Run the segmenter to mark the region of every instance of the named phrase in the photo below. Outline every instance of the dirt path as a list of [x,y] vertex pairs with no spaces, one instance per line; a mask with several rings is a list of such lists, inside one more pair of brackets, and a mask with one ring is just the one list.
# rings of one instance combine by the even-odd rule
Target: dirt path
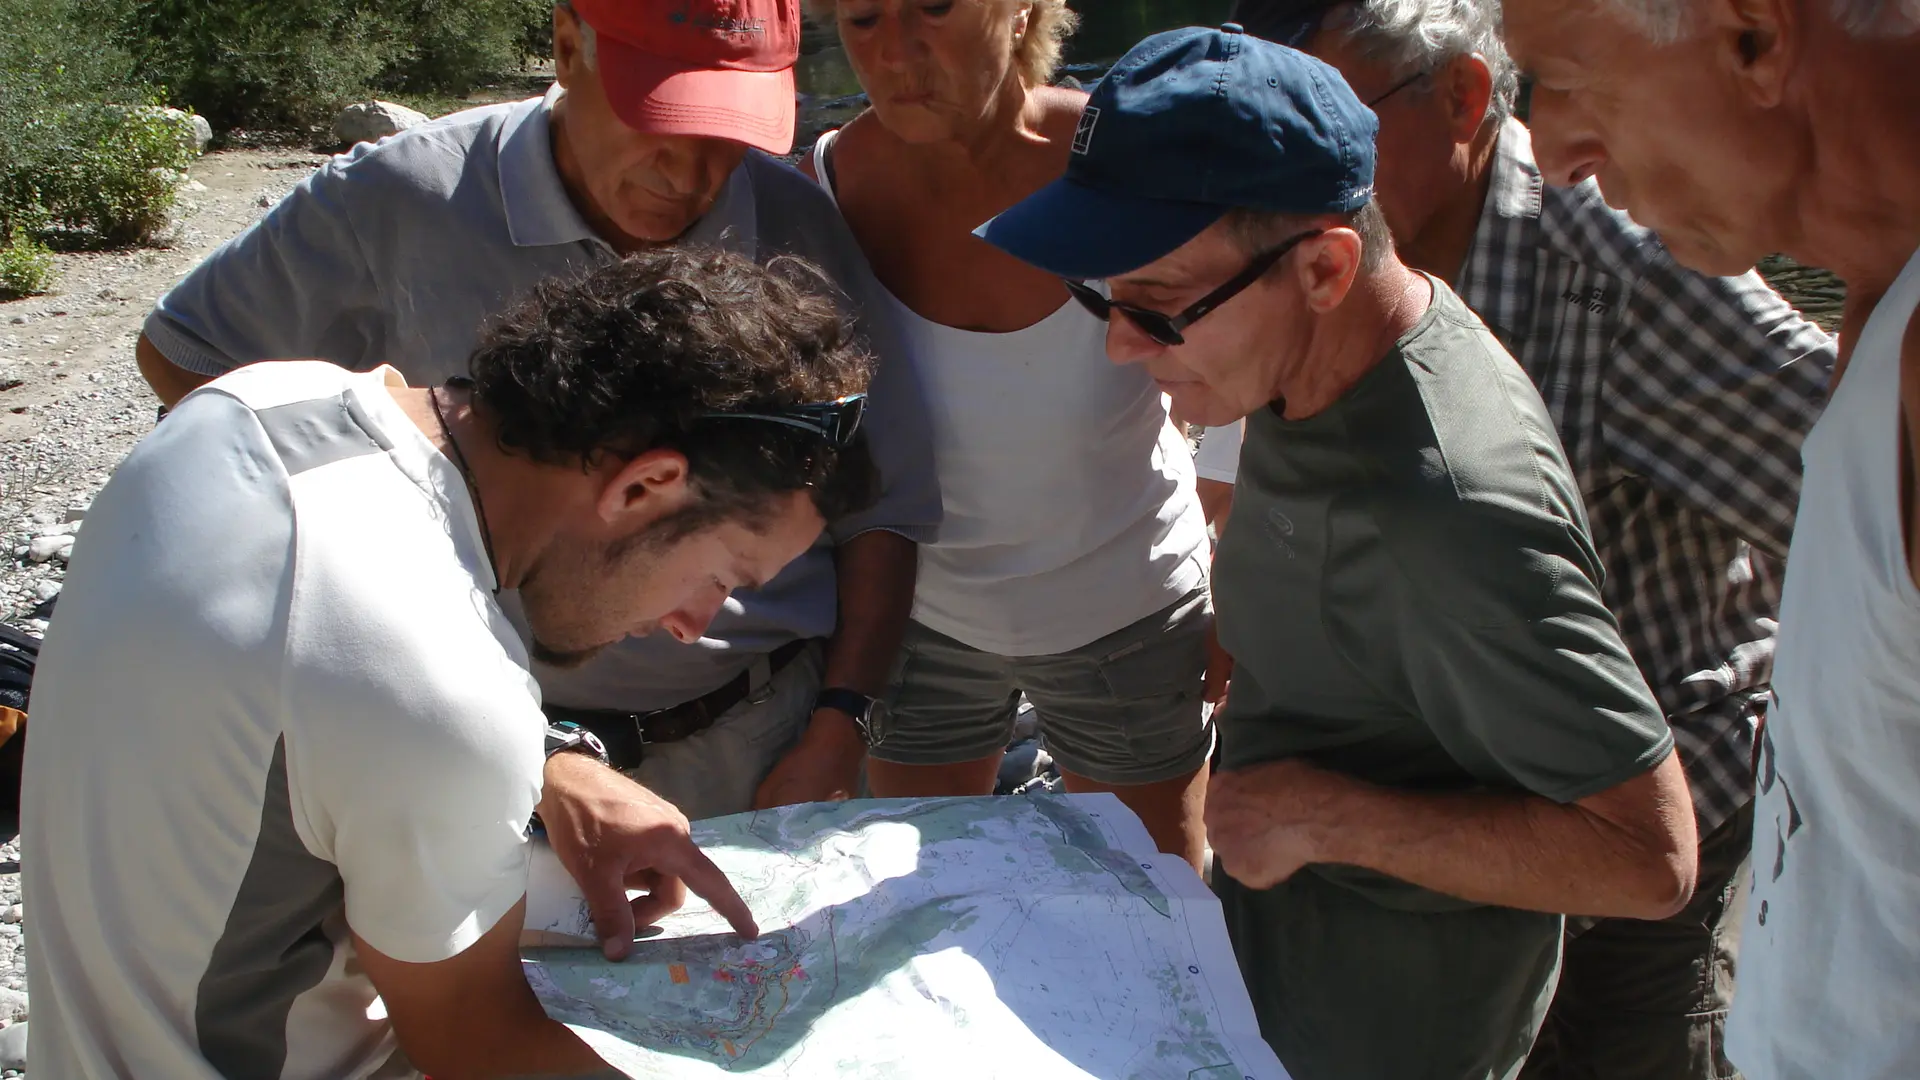
[[132,352],[141,324],[157,298],[218,245],[244,229],[326,157],[298,149],[228,150],[208,155],[194,163],[167,248],[59,256],[57,293],[0,304],[0,536],[0,618],[18,620],[44,613],[45,601],[54,596],[63,567],[58,557],[38,563],[24,558],[33,537],[88,503],[126,451],[153,426],[157,404],[137,372]]

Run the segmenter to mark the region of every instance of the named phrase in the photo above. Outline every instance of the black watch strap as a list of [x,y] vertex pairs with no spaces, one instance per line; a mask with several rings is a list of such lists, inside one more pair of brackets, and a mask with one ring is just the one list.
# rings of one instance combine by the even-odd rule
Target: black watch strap
[[874,730],[873,716],[876,699],[848,688],[830,687],[820,691],[816,698],[815,709],[829,708],[846,714],[854,720],[863,741],[870,746],[874,744],[879,733]]

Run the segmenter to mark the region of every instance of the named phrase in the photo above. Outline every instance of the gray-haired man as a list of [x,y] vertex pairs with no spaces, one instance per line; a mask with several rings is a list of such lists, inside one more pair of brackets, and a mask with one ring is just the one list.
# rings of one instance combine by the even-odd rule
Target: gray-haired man
[[1099,121],[1060,179],[982,228],[989,242],[1067,279],[1075,298],[1108,322],[1108,357],[1142,365],[1171,397],[1176,420],[1248,423],[1245,504],[1221,540],[1214,581],[1221,640],[1236,659],[1205,816],[1230,935],[1264,1035],[1297,1080],[1505,1079],[1518,1073],[1549,1003],[1561,951],[1563,913],[1667,918],[1688,902],[1696,863],[1694,824],[1669,729],[1605,606],[1575,481],[1535,386],[1447,285],[1400,262],[1372,193],[1374,117],[1331,67],[1231,26],[1159,34],[1135,47],[1091,94]]
[[[1354,3],[1242,0],[1239,16],[1251,32],[1297,44],[1337,66],[1380,119],[1378,194],[1405,260],[1452,283],[1539,384],[1582,486],[1595,544],[1608,571],[1604,595],[1673,727],[1695,804],[1702,867],[1694,899],[1682,914],[1660,923],[1618,919],[1572,922],[1556,998],[1526,1075],[1711,1079],[1731,1073],[1722,1050],[1740,920],[1739,890],[1750,839],[1754,735],[1770,673],[1781,571],[1799,493],[1799,446],[1817,416],[1835,346],[1754,275],[1708,278],[1676,266],[1652,235],[1606,204],[1593,182],[1565,190],[1544,187],[1527,128],[1510,116],[1519,80],[1500,38],[1498,0],[1363,0]],[[1231,481],[1235,428],[1203,442],[1203,475]]]
[[1774,250],[1835,271],[1849,286],[1842,355],[1823,417],[1804,443],[1805,485],[1785,579],[1773,709],[1764,732],[1754,816],[1755,867],[1742,938],[1742,984],[1728,1028],[1728,1056],[1753,1080],[1823,1076],[1873,1080],[1920,1076],[1920,931],[1920,492],[1920,138],[1920,7],[1911,0],[1510,0],[1505,29],[1515,54],[1537,77],[1534,111],[1542,169],[1550,182],[1573,184],[1595,175],[1610,200],[1656,230],[1684,263],[1715,273],[1739,268]]

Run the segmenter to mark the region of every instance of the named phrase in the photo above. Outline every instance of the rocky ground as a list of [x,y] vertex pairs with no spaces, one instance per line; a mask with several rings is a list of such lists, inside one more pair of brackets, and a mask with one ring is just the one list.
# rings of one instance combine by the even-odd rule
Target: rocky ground
[[[57,293],[0,304],[0,618],[42,633],[87,505],[120,459],[154,424],[157,404],[135,367],[133,346],[142,321],[160,294],[218,245],[245,228],[325,158],[302,149],[246,149],[210,154],[196,162],[165,248],[60,256]],[[0,1031],[0,1077],[23,1076],[28,1007],[18,845],[17,837],[0,848]]]
[[141,323],[159,295],[219,244],[241,231],[325,158],[304,150],[250,149],[209,154],[194,163],[166,248],[60,256],[57,293],[0,304],[0,538],[0,617],[41,631],[46,604],[57,595],[66,555],[85,508],[117,462],[154,423],[157,403],[138,374],[133,351]]
[[[84,524],[86,507],[121,458],[154,425],[156,405],[134,363],[134,343],[143,319],[159,296],[215,247],[245,228],[325,158],[303,149],[254,148],[211,153],[195,163],[166,247],[132,251],[60,256],[57,293],[0,304],[0,618],[41,633],[62,583],[68,553]],[[0,1077],[23,1076],[27,992],[17,839],[0,847]],[[1777,263],[1766,268],[1784,290],[1830,330],[1837,322],[1841,287],[1829,274]],[[849,100],[822,103],[809,122],[817,129],[838,121],[861,103]],[[1020,782],[1045,769],[1045,763],[1023,759],[1014,766]]]

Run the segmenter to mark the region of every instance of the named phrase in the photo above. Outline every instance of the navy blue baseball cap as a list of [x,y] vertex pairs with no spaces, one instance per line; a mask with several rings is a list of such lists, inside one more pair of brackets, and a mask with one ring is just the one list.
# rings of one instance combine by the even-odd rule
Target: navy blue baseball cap
[[1152,36],[1131,49],[1093,90],[1077,129],[1065,175],[977,229],[975,234],[1026,262],[1069,279],[1104,279],[1136,270],[1184,245],[1235,208],[1303,215],[1353,212],[1372,199],[1377,121],[1333,67],[1291,48],[1250,36],[1235,23],[1217,29],[1187,28]]

